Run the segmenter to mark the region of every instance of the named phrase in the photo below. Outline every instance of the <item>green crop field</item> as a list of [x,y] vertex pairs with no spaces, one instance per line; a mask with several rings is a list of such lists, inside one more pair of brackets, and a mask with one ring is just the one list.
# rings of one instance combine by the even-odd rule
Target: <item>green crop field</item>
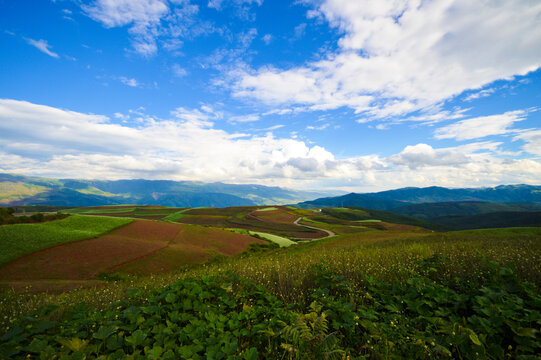
[[90,238],[103,234],[123,225],[130,223],[133,219],[107,217],[87,216],[78,216],[74,215],[62,220],[48,222],[35,224],[24,224],[4,225],[0,226],[0,247],[2,251],[0,254],[0,265],[34,252],[54,246],[83,239]]
[[78,208],[63,210],[62,212],[70,214],[106,214],[125,213],[129,213],[135,211],[136,207],[124,207],[118,208],[113,207],[109,208],[92,209],[82,208]]
[[256,212],[264,212],[269,211],[278,210],[278,208],[274,207],[266,207],[268,208],[257,209]]
[[166,221],[168,221],[175,222],[187,215],[183,213],[187,212],[185,211],[191,210],[190,208],[182,210],[178,211],[177,211],[166,216],[161,220]]
[[232,228],[227,229],[238,233],[249,235],[257,235],[262,238],[277,244],[281,247],[288,247],[297,243],[287,238],[279,236],[272,234],[261,232],[251,231],[244,229]]

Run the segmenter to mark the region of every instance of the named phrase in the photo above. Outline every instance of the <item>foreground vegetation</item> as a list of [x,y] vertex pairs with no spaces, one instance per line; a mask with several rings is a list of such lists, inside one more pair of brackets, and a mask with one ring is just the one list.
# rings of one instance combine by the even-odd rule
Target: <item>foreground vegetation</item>
[[381,359],[385,358],[534,359],[541,349],[539,338],[541,319],[541,267],[541,229],[517,228],[447,233],[415,234],[387,231],[374,231],[340,236],[296,246],[243,256],[177,272],[143,278],[109,275],[110,282],[100,289],[85,289],[57,295],[4,293],[0,298],[3,319],[0,358],[59,355],[67,359],[94,358],[107,355],[111,359],[129,356],[136,358],[282,359],[333,358]]
[[0,226],[0,248],[3,250],[0,253],[0,265],[28,254],[58,245],[83,239],[91,238],[103,234],[121,226],[130,223],[133,219],[104,217],[71,216],[70,217],[56,221],[33,224],[24,224],[4,225]]
[[538,335],[541,318],[541,298],[533,286],[518,279],[511,269],[499,267],[494,263],[486,264],[488,278],[480,285],[457,278],[452,284],[435,280],[441,264],[447,260],[436,255],[418,264],[404,282],[385,283],[366,276],[364,290],[360,293],[324,264],[314,267],[312,289],[306,298],[286,305],[262,287],[232,275],[216,277],[186,278],[149,295],[133,291],[131,298],[104,311],[96,311],[79,307],[70,312],[60,321],[47,320],[47,311],[42,312],[42,318],[25,318],[14,324],[1,338],[0,355],[4,358],[41,358],[90,359],[94,358],[175,359],[344,359],[405,358],[410,359],[457,358],[477,359],[534,358],[541,348]]

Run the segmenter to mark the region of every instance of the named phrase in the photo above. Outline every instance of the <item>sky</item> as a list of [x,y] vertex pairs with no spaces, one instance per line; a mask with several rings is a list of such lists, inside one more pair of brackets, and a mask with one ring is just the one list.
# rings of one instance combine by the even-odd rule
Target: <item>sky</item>
[[537,0],[299,0],[295,1],[267,0],[0,0],[0,172],[59,178],[112,179],[161,179],[270,185],[309,190],[377,191],[412,186],[478,187],[505,184],[541,184],[541,3]]

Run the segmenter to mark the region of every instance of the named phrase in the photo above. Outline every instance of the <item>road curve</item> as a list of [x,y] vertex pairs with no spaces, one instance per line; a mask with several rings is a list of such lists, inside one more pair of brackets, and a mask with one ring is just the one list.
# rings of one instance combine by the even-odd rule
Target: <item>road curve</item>
[[322,231],[328,234],[327,236],[321,238],[315,239],[313,240],[325,239],[323,238],[331,237],[336,235],[334,232],[321,228],[310,226],[297,223],[301,220],[302,220],[302,217],[299,217],[294,223],[295,225],[304,227],[316,230]]

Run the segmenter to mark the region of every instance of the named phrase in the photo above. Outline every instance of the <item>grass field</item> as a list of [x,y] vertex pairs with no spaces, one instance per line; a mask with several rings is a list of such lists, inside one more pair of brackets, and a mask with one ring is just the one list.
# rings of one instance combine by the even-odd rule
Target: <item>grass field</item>
[[24,224],[6,225],[0,226],[0,247],[2,251],[0,254],[0,265],[16,259],[22,256],[44,249],[54,246],[79,240],[95,237],[108,232],[123,225],[130,223],[132,219],[105,217],[75,216],[71,216],[66,219],[36,224]]
[[297,244],[297,243],[289,239],[268,233],[251,231],[244,229],[240,229],[230,228],[226,230],[228,230],[243,234],[250,235],[257,235],[264,239],[268,240],[279,245],[281,247],[289,247],[289,246]]

